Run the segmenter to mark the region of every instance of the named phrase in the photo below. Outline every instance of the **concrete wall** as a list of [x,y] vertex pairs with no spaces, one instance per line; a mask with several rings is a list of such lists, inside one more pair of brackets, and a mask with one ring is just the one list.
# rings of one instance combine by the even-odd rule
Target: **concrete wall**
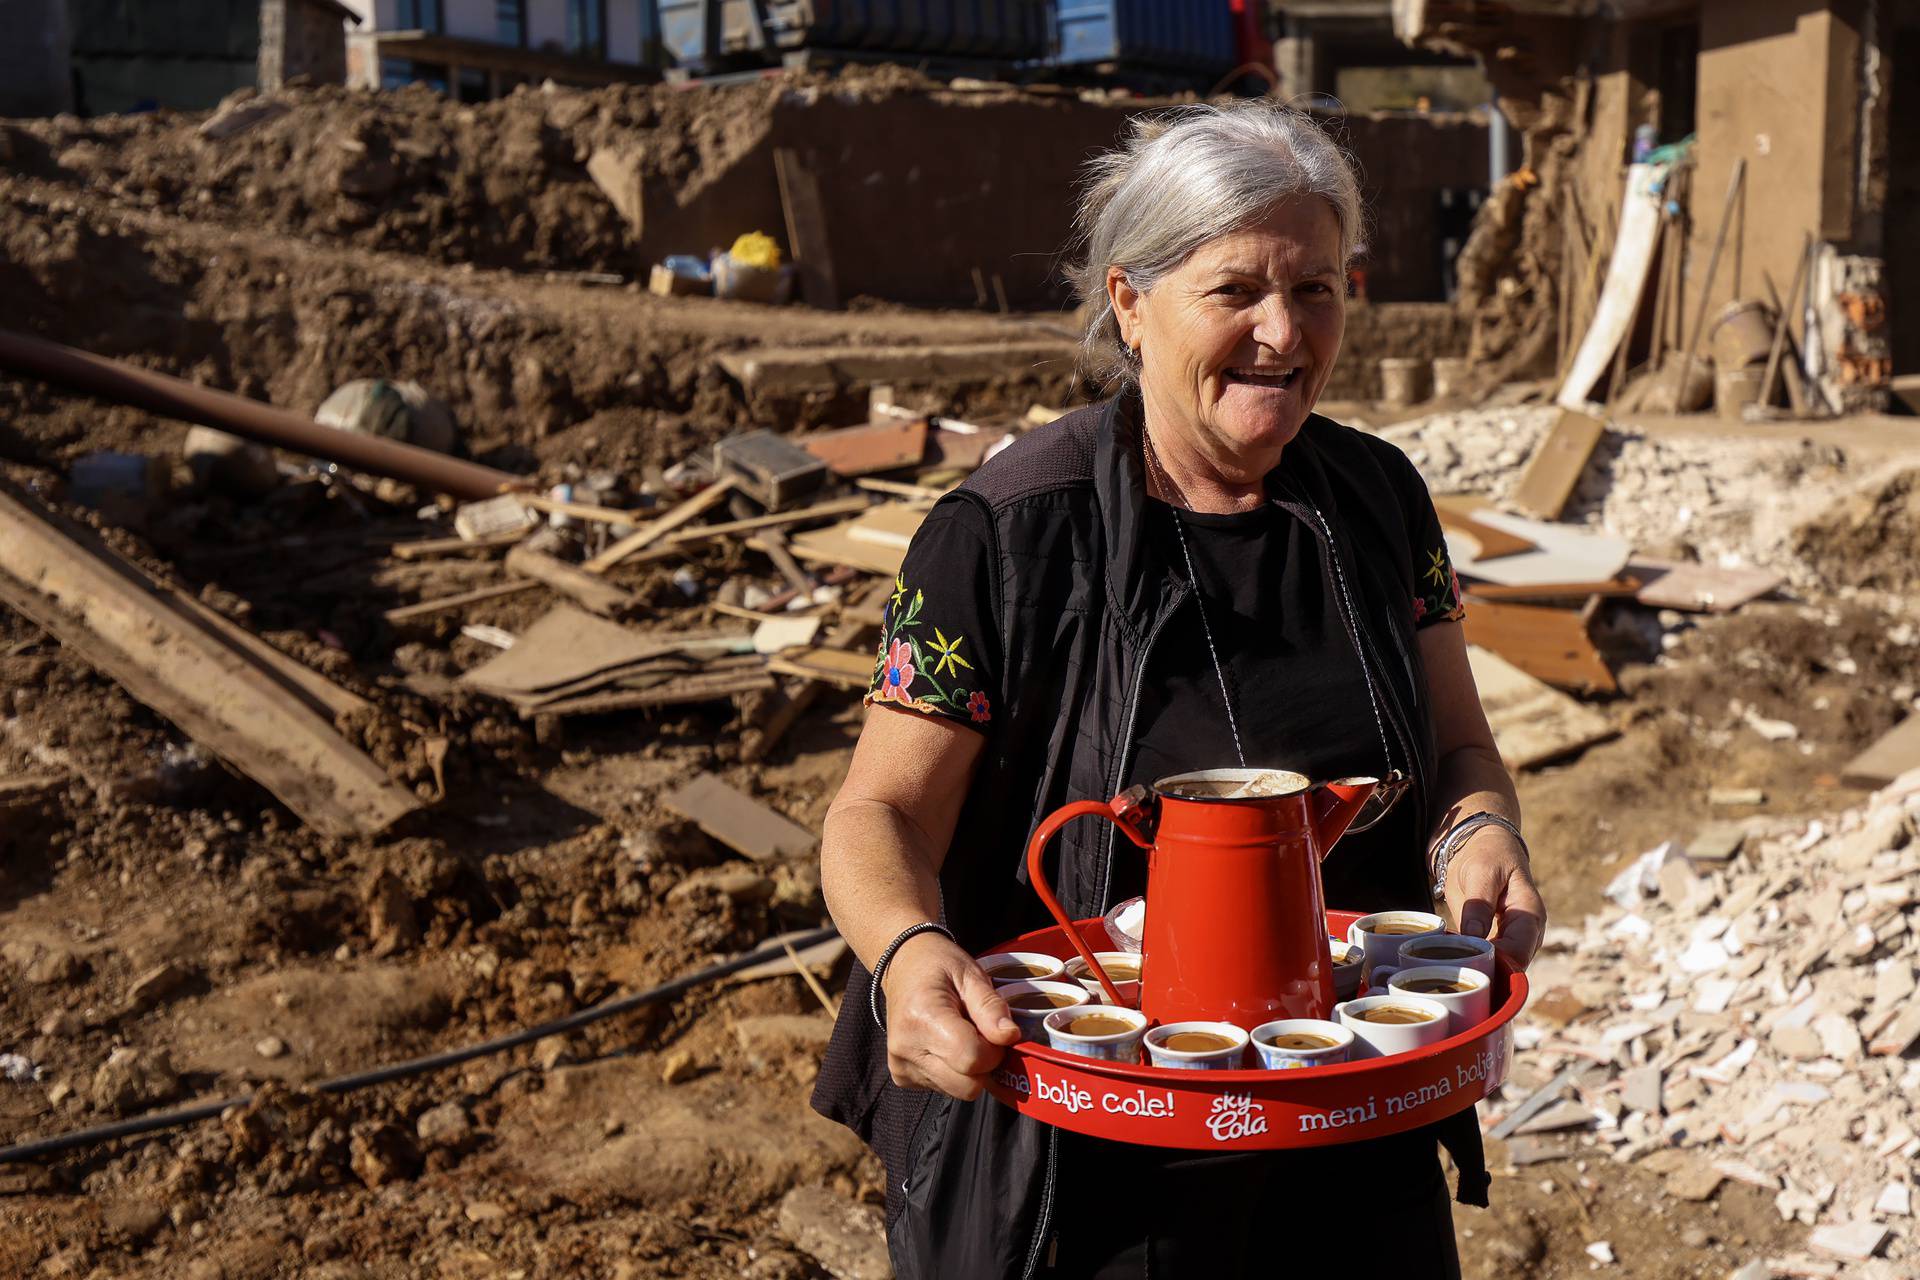
[[72,109],[68,16],[64,0],[0,0],[0,29],[7,33],[0,41],[0,117],[48,116]]
[[233,90],[256,82],[259,32],[259,0],[69,0],[69,18],[80,109],[94,114],[125,111],[146,104],[182,110],[208,109]]
[[[1069,238],[1079,169],[1092,154],[1117,142],[1131,113],[1125,105],[1082,102],[1078,98],[1012,94],[901,94],[875,101],[795,92],[775,106],[768,137],[693,190],[647,190],[640,251],[643,261],[725,245],[744,230],[761,229],[787,241],[772,159],[774,147],[795,148],[819,180],[840,294],[919,304],[972,306],[977,300],[975,269],[993,302],[1001,288],[1014,306],[1051,305],[1064,300],[1060,255]],[[1380,301],[1442,299],[1436,208],[1439,188],[1485,186],[1486,127],[1466,117],[1336,118],[1332,127],[1361,162],[1372,222],[1367,270],[1369,295]]]
[[1734,295],[1761,295],[1763,270],[1781,291],[1788,289],[1806,234],[1844,244],[1854,235],[1856,207],[1859,37],[1842,15],[1814,0],[1706,0],[1702,7],[1698,113],[1699,161],[1691,203],[1693,224],[1688,281],[1689,312],[1697,303],[1736,158],[1746,159],[1744,219],[1738,211],[1708,304],[1709,316]]
[[260,37],[257,84],[263,90],[279,89],[289,77],[304,75],[314,83],[340,84],[345,82],[346,70],[344,18],[329,4],[315,3],[311,0],[262,0],[260,11]]

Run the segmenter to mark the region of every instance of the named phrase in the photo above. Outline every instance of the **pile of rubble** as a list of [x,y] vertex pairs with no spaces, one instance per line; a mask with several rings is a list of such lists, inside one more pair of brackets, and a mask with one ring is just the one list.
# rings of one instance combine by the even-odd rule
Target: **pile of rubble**
[[[1601,528],[1625,539],[1640,552],[1728,568],[1755,567],[1783,574],[1792,588],[1806,595],[1830,584],[1799,531],[1857,485],[1839,450],[1803,439],[1748,439],[1732,450],[1724,438],[1651,436],[1618,422],[1609,422],[1561,517],[1570,522]],[[1510,498],[1523,468],[1562,412],[1548,405],[1444,411],[1380,432],[1405,450],[1435,493],[1476,493],[1500,503]]]
[[1920,771],[1911,772],[1835,820],[1800,824],[1760,818],[1707,828],[1684,852],[1671,842],[1645,854],[1608,886],[1613,905],[1574,928],[1555,926],[1531,975],[1535,996],[1517,1038],[1516,1070],[1487,1119],[1517,1167],[1611,1150],[1612,1159],[1659,1169],[1672,1196],[1709,1201],[1729,1179],[1770,1190],[1782,1218],[1809,1226],[1806,1256],[1753,1262],[1735,1274],[1746,1280],[1774,1275],[1891,1277],[1914,1274],[1920,1251],[1912,1221],[1914,1162],[1920,1155],[1920,1063],[1907,1056],[1920,1041],[1920,932]]

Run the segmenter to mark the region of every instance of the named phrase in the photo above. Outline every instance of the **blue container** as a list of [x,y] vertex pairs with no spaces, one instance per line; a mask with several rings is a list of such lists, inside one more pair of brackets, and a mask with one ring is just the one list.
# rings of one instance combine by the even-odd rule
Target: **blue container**
[[[781,51],[804,49],[899,57],[903,62],[920,58],[1014,63],[1042,59],[1048,51],[1049,0],[813,0],[811,21],[783,27],[769,23],[769,61],[776,61]],[[661,41],[676,63],[695,70],[710,68],[725,56],[746,51],[736,48],[707,50],[699,0],[656,0]],[[738,18],[727,26],[739,30]]]
[[1138,68],[1225,73],[1236,65],[1236,39],[1228,0],[1055,0],[1055,61],[1061,65],[1112,63]]

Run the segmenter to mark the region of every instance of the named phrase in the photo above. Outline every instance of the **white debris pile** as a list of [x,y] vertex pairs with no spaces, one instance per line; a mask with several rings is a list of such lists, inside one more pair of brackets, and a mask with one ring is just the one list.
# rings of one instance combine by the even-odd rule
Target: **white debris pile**
[[[1611,422],[1561,518],[1566,522],[1599,527],[1626,540],[1640,553],[1671,559],[1693,559],[1723,568],[1759,567],[1784,574],[1793,588],[1805,591],[1821,586],[1821,579],[1792,549],[1798,526],[1832,505],[1837,494],[1855,485],[1838,450],[1801,439],[1729,438],[1722,436],[1650,436]],[[1550,405],[1443,412],[1381,431],[1407,453],[1435,493],[1475,493],[1502,502],[1510,496],[1534,451],[1562,411]]]
[[1612,905],[1577,928],[1554,927],[1531,975],[1533,998],[1517,1029],[1514,1072],[1485,1117],[1517,1166],[1610,1148],[1613,1159],[1653,1167],[1676,1198],[1707,1201],[1731,1178],[1771,1190],[1782,1218],[1806,1223],[1811,1274],[1905,1277],[1920,1274],[1912,1192],[1920,1146],[1920,1059],[1920,989],[1920,769],[1833,820],[1805,825],[1755,818],[1740,837],[1696,841],[1692,857],[1669,843],[1633,863],[1607,890]]

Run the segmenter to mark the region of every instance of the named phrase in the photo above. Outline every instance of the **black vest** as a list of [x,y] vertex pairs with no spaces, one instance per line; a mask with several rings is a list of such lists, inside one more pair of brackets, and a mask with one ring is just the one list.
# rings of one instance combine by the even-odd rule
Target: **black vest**
[[[1025,879],[1024,848],[1039,818],[1071,800],[1111,798],[1127,770],[1139,690],[1160,631],[1191,595],[1178,577],[1151,570],[1143,543],[1146,515],[1137,394],[1077,410],[1017,441],[941,501],[976,503],[989,517],[1006,676],[992,734],[977,768],[940,878],[947,923],[962,946],[976,954],[1020,933],[1051,924]],[[1032,1276],[1048,1235],[1055,1167],[1054,1130],[985,1096],[969,1104],[891,1084],[883,1034],[867,1013],[869,975],[856,963],[813,1098],[814,1108],[860,1133],[886,1163],[889,1245],[901,1280]],[[1413,774],[1422,832],[1431,828],[1434,731],[1408,603],[1417,595],[1412,538],[1385,469],[1394,446],[1315,415],[1284,451],[1287,491],[1309,500],[1294,511],[1321,534],[1356,592],[1348,628],[1384,698],[1396,755]],[[1059,898],[1073,919],[1106,911],[1116,837],[1110,823],[1065,826],[1050,852]],[[1391,864],[1367,868],[1364,897],[1334,902],[1351,910],[1430,907],[1422,849],[1412,848]],[[1486,1183],[1477,1119],[1472,1109],[1434,1127],[1461,1171],[1461,1200],[1484,1205]]]

